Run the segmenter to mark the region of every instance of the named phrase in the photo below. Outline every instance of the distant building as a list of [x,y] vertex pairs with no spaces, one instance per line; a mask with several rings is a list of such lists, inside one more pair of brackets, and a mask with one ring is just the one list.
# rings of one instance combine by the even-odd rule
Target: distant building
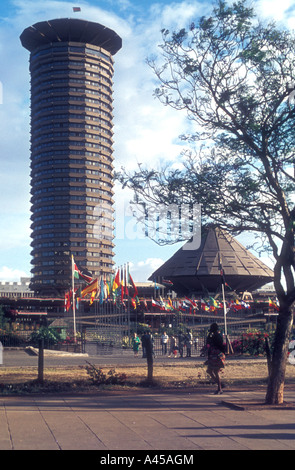
[[62,295],[71,283],[71,254],[80,267],[94,277],[113,272],[113,240],[113,103],[112,91],[114,67],[113,55],[122,47],[121,38],[112,30],[102,25],[89,21],[69,18],[40,22],[24,30],[20,37],[22,45],[30,51],[31,97],[31,163],[32,277],[31,288],[38,295],[53,296]]
[[30,289],[30,284],[31,278],[27,277],[22,277],[17,283],[16,281],[10,282],[0,282],[0,297],[13,298],[33,297],[34,296],[34,292]]

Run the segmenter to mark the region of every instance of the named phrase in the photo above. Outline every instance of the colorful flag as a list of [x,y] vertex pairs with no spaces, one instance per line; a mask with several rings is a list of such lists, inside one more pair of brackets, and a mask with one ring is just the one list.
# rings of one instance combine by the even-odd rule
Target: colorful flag
[[195,308],[197,308],[197,304],[192,300],[187,297],[184,298]]
[[87,283],[91,283],[93,280],[93,278],[92,277],[88,275],[83,273],[78,267],[74,260],[73,254],[72,256],[72,274],[75,279],[82,279],[86,281]]
[[80,12],[81,10],[81,8],[79,7],[73,7],[73,12]]
[[97,292],[98,288],[98,279],[96,279],[91,283],[88,286],[82,290],[81,295],[83,297],[84,297],[88,294],[93,292],[93,291]]
[[64,310],[66,312],[68,312],[71,306],[71,291],[66,291],[68,292],[65,292]]
[[104,300],[106,299],[105,294],[105,284],[103,279],[101,277],[100,288],[99,303],[102,304],[103,304]]
[[269,307],[271,307],[278,311],[279,311],[279,307],[276,302],[275,302],[269,298]]
[[206,302],[204,301],[206,300],[201,299],[201,309],[205,311],[208,311],[209,309],[209,308]]
[[96,296],[97,292],[97,288],[96,290],[93,290],[91,294],[90,303],[90,305],[92,305]]
[[115,278],[112,285],[112,292],[114,292],[119,288],[120,284],[120,275],[119,268],[116,274]]
[[138,290],[134,282],[130,273],[128,271],[129,283],[133,288],[134,289],[133,296],[134,297],[136,297],[138,294]]
[[76,308],[79,309],[79,305],[81,297],[81,287],[79,287],[76,292]]

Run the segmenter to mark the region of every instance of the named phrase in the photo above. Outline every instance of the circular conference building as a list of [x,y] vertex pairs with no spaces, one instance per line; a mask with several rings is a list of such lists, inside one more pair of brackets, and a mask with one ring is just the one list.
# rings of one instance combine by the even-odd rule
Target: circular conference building
[[22,45],[30,51],[31,97],[31,162],[32,278],[31,287],[37,295],[53,295],[62,294],[71,286],[72,268],[71,262],[72,254],[80,269],[94,277],[111,274],[113,270],[114,227],[113,190],[113,102],[112,93],[114,66],[113,56],[122,46],[121,38],[113,31],[100,24],[78,19],[55,19],[35,24],[24,30],[20,37]]

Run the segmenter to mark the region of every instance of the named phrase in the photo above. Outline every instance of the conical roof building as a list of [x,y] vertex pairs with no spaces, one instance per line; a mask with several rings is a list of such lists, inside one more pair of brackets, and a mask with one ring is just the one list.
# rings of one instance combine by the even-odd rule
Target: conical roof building
[[186,249],[185,245],[180,249],[167,261],[151,275],[150,280],[161,282],[166,279],[173,283],[173,288],[179,295],[195,293],[216,292],[220,287],[222,282],[221,273],[221,268],[223,273],[225,281],[233,291],[239,292],[252,291],[272,281],[273,279],[273,271],[250,252],[241,244],[227,232],[218,228],[208,228],[202,233],[200,248],[193,250]]

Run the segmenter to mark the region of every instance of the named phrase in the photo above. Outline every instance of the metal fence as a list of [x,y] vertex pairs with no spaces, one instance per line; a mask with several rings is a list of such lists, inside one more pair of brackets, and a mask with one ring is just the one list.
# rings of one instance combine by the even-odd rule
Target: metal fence
[[[57,343],[44,342],[44,347],[48,349],[56,349],[70,352],[87,353],[92,356],[109,355],[117,354],[122,355],[132,353],[131,342],[131,336],[126,334],[126,327],[122,328],[121,325],[109,325],[108,328],[89,327],[82,330],[79,334],[76,343],[64,341]],[[237,354],[251,353],[253,356],[264,352],[263,334],[246,338],[244,330],[233,330],[228,337],[229,342],[235,346],[233,351]],[[183,348],[180,347],[179,337],[176,335],[176,356],[187,357],[185,356],[198,357],[204,354],[204,348],[208,331],[208,324],[193,330],[193,341],[190,348],[184,343]],[[31,331],[19,331],[12,333],[5,333],[0,334],[0,341],[4,348],[13,347],[24,348],[30,346],[38,347],[37,344],[31,341]],[[171,349],[171,335],[166,346],[161,345],[161,335],[153,335],[153,336],[153,348],[155,356],[174,356],[174,352]],[[143,352],[140,344],[139,355]],[[250,348],[249,341],[251,342]]]

